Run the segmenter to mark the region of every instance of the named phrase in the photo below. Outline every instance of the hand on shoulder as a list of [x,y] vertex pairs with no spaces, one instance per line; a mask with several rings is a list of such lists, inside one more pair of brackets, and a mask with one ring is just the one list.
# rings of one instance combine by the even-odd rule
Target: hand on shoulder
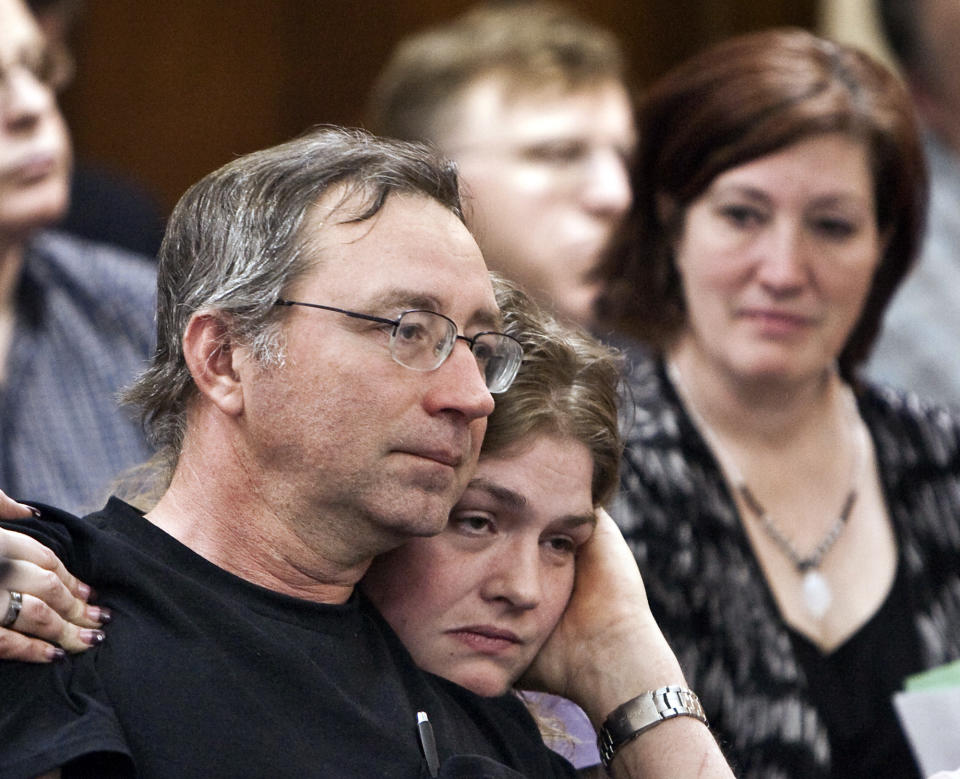
[[[104,635],[100,628],[111,618],[108,611],[89,604],[90,588],[71,575],[53,552],[29,536],[0,528],[0,559],[6,562],[0,585],[0,659],[33,662],[50,662],[63,656],[64,651],[79,652],[103,641]],[[35,511],[0,492],[0,520],[15,520],[33,517]]]

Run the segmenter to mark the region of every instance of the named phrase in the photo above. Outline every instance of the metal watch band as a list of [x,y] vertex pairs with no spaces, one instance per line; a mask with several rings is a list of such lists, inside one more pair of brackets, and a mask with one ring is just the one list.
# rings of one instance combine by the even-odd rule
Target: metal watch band
[[647,730],[666,720],[680,716],[692,716],[707,725],[706,716],[698,698],[690,689],[671,684],[651,692],[647,691],[619,706],[608,716],[600,730],[598,737],[598,749],[604,767],[608,769],[617,750],[626,743]]

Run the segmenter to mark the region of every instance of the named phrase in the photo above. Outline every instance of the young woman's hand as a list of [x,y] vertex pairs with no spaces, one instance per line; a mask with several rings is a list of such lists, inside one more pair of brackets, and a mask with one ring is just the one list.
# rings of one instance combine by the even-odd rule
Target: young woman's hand
[[[594,534],[581,549],[577,559],[573,594],[560,622],[520,682],[519,687],[546,690],[569,698],[580,704],[592,718],[602,718],[626,698],[613,678],[632,666],[630,685],[646,689],[684,682],[679,665],[650,611],[642,579],[631,551],[613,520],[601,508]],[[615,689],[612,700],[599,694],[608,685]]]

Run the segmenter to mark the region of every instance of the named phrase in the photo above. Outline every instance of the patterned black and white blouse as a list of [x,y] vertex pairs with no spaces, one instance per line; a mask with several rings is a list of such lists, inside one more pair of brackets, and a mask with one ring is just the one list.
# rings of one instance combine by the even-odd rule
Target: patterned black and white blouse
[[[754,557],[719,466],[682,405],[660,362],[637,357],[630,368],[629,385],[632,393],[621,492],[612,511],[638,559],[653,612],[679,658],[688,682],[701,698],[713,728],[739,776],[789,779],[856,775],[899,776],[895,752],[910,760],[889,703],[890,692],[901,688],[904,675],[960,658],[960,421],[945,410],[922,405],[915,397],[869,386],[857,394],[858,406],[876,447],[881,480],[899,548],[898,572],[889,602],[845,645],[823,657],[784,623]],[[842,768],[832,753],[852,746]]]

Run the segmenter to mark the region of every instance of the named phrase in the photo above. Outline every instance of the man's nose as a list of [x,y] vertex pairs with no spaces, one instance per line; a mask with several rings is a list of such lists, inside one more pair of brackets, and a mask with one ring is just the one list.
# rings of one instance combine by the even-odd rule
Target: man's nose
[[425,400],[429,413],[455,412],[465,417],[468,421],[489,416],[494,407],[494,400],[487,386],[476,359],[467,343],[457,338],[449,357],[426,379],[430,385]]
[[594,150],[587,163],[587,173],[581,195],[585,207],[592,212],[609,218],[620,219],[630,206],[632,195],[626,159],[618,150],[611,147],[602,147]]

